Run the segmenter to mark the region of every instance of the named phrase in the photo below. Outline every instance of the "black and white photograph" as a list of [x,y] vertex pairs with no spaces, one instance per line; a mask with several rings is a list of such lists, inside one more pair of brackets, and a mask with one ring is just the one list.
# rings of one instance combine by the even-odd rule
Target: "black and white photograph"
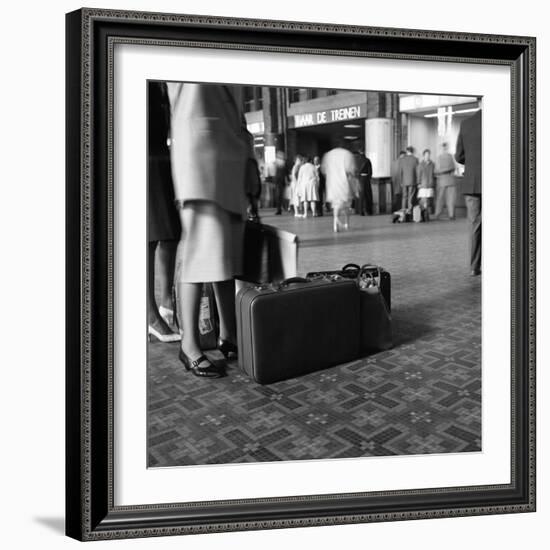
[[147,468],[482,452],[481,222],[483,97],[410,91],[333,89],[147,80],[147,243],[147,391]]

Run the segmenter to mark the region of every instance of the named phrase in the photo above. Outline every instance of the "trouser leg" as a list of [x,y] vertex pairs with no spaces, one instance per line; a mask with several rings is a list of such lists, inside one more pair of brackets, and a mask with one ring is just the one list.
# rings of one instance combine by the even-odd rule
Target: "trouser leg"
[[276,213],[281,213],[282,209],[283,193],[283,186],[276,184],[275,191],[275,201]]
[[366,212],[366,214],[371,215],[373,214],[373,200],[372,189],[370,179],[366,178],[363,181],[363,202],[362,211]]
[[481,268],[481,195],[466,195],[465,199],[467,210],[468,219],[470,224],[470,266],[472,271],[479,272]]
[[450,219],[455,219],[456,191],[456,185],[452,185],[447,187],[446,196],[446,202],[448,213]]
[[436,195],[436,205],[435,216],[436,218],[440,216],[442,212],[445,197],[446,193],[446,187],[442,186],[443,185],[439,185],[437,186]]
[[406,186],[405,188],[406,204],[405,208],[409,210],[413,209],[412,208],[413,196],[413,190],[414,190],[413,186]]

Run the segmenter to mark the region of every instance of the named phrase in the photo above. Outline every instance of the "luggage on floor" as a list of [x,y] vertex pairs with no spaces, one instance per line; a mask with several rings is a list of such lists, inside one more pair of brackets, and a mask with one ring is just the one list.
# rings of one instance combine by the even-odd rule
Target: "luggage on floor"
[[296,275],[297,266],[298,240],[297,235],[272,226],[248,220],[245,227],[244,246],[244,272],[240,278],[244,281],[256,283],[277,283]]
[[359,356],[360,344],[360,291],[356,281],[351,279],[310,279],[292,278],[279,285],[259,285],[249,288],[243,288],[238,294],[236,300],[239,365],[247,374],[260,384],[267,384],[295,377],[354,360]]
[[358,264],[352,263],[348,263],[339,270],[321,271],[315,272],[311,272],[306,275],[307,278],[312,278],[329,277],[335,275],[337,275],[345,278],[356,279],[358,275],[361,268]]
[[328,277],[341,277],[354,280],[358,282],[361,276],[366,277],[373,277],[385,300],[388,310],[391,311],[391,278],[390,273],[383,268],[373,264],[364,264],[363,266],[353,263],[348,263],[340,270],[327,271],[309,272],[305,277],[313,279]]
[[383,279],[382,269],[375,266],[364,266],[359,277],[361,326],[360,345],[360,350],[361,354],[376,350],[387,350],[393,346],[392,325],[390,311],[386,300],[383,295],[380,283]]
[[392,223],[404,223],[412,221],[412,216],[411,212],[406,209],[401,209],[394,212],[393,211],[392,219]]
[[422,209],[420,205],[415,205],[412,209],[412,218],[413,222],[419,222],[423,221],[422,216]]

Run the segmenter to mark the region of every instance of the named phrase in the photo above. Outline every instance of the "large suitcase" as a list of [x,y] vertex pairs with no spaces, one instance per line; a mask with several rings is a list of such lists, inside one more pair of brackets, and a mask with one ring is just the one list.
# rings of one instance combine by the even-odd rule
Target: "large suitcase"
[[377,285],[380,289],[382,295],[385,299],[388,311],[391,311],[391,274],[382,267],[376,265],[366,264],[362,266],[352,263],[348,263],[341,270],[312,272],[308,273],[306,277],[312,279],[336,277],[342,277],[348,279],[352,279],[359,283],[361,279],[374,277]]
[[242,289],[237,296],[237,333],[239,353],[239,365],[247,374],[260,384],[267,384],[295,377],[354,360],[359,356],[360,344],[360,307],[359,288],[355,281],[347,279],[332,280],[326,279],[312,280],[292,278],[279,285],[261,285]]

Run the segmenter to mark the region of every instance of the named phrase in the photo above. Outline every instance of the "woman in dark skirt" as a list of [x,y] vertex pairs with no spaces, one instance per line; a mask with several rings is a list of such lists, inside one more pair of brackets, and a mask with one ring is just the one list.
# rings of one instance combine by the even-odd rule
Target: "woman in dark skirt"
[[[163,342],[169,342],[181,340],[178,331],[171,328],[173,321],[173,313],[171,307],[176,248],[181,232],[181,227],[178,214],[174,205],[174,194],[168,143],[170,123],[170,108],[166,84],[162,82],[150,82],[148,93],[149,118],[148,126],[148,307],[149,335]],[[155,278],[159,288],[155,290]],[[156,294],[159,300],[157,305]]]

